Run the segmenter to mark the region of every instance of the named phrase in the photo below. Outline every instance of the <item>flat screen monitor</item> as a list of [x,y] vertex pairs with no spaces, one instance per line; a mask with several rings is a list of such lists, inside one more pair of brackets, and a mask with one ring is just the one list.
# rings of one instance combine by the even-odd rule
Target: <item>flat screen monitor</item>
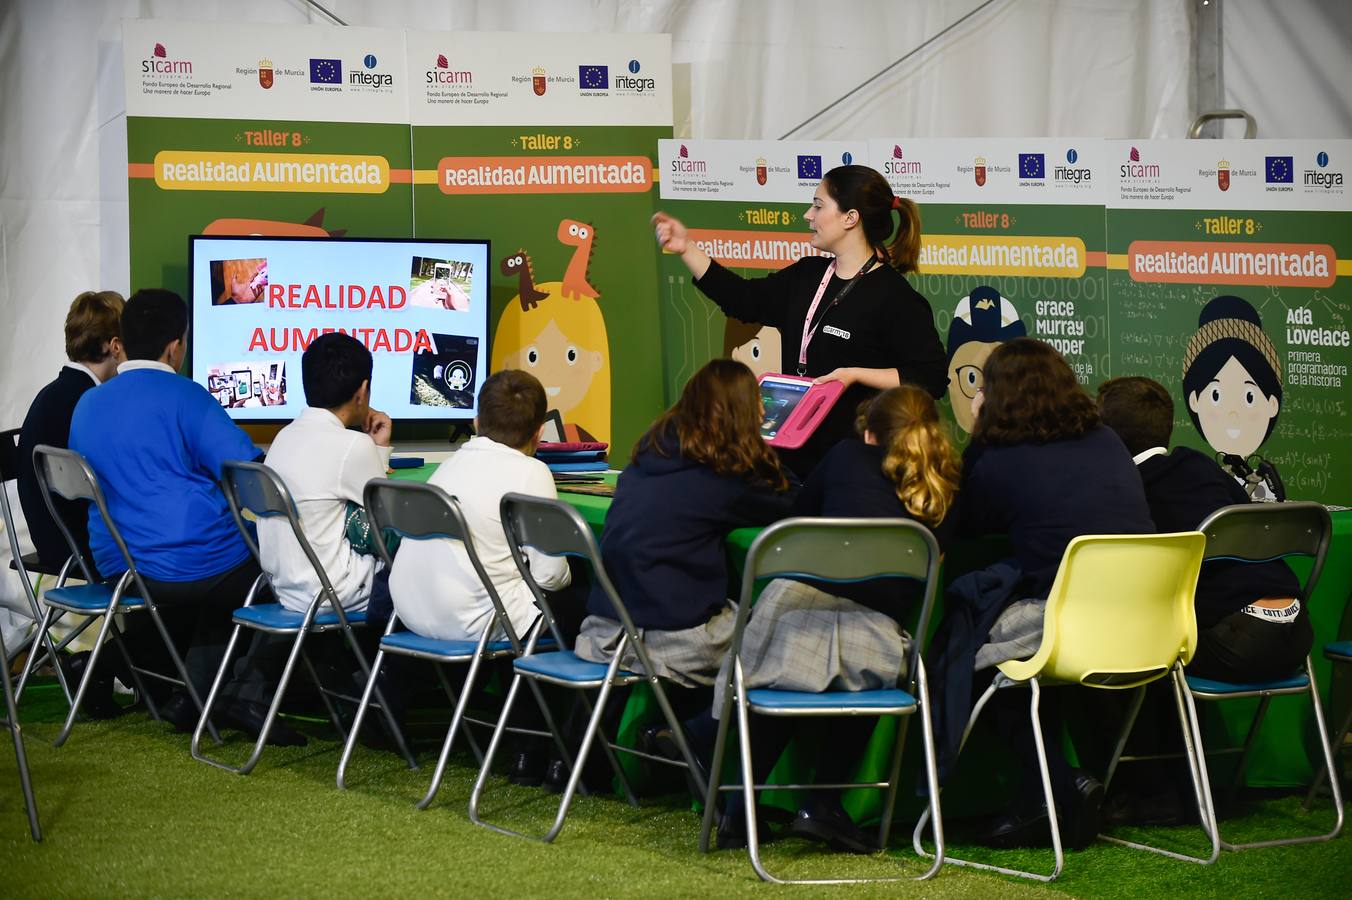
[[363,342],[373,355],[371,405],[398,420],[471,420],[477,413],[477,392],[488,368],[489,244],[487,240],[447,240],[191,236],[189,250],[191,281],[191,370],[193,379],[207,388],[233,419],[258,422],[294,419],[306,406],[301,374],[301,356],[310,341],[322,333],[340,330]]

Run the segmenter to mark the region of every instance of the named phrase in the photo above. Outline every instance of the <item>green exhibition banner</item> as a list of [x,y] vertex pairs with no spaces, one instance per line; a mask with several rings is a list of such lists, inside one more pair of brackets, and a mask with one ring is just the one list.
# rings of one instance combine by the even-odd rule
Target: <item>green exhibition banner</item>
[[128,20],[123,25],[127,107],[131,287],[164,287],[189,296],[188,235],[223,235],[408,237],[412,207],[403,32],[377,29],[273,25],[263,32],[251,27]]
[[414,231],[418,237],[488,238],[492,246],[491,370],[517,367],[538,376],[547,389],[555,439],[611,442],[611,465],[622,467],[634,442],[664,405],[660,371],[654,351],[662,339],[657,305],[657,253],[648,223],[653,211],[656,144],[671,135],[670,38],[664,35],[588,35],[409,33],[409,77],[412,84]]
[[918,272],[910,277],[915,288],[929,300],[948,359],[948,392],[941,405],[953,417],[955,438],[965,446],[973,424],[972,399],[981,386],[983,362],[995,346],[1014,337],[1029,336],[1051,343],[1066,357],[1081,383],[1091,390],[1109,374],[1109,306],[1104,276],[1103,142],[1041,139],[877,140],[870,142],[870,163],[886,177],[896,194],[914,199],[921,211],[922,243]]
[[1288,498],[1352,505],[1352,424],[1347,389],[1352,352],[1349,342],[1350,297],[1339,279],[1352,275],[1352,211],[1344,181],[1352,154],[1352,141],[1116,141],[1109,145],[1118,180],[1107,213],[1109,289],[1113,306],[1113,372],[1148,375],[1168,387],[1175,400],[1174,441],[1213,455],[1246,482],[1253,496],[1267,500],[1283,486]]
[[[683,221],[690,230],[690,239],[719,263],[747,279],[762,277],[817,251],[810,243],[811,234],[803,217],[824,171],[837,165],[862,162],[866,148],[863,142],[683,141],[660,142],[661,210]],[[689,377],[708,360],[719,357],[739,358],[759,375],[782,371],[779,330],[728,318],[693,285],[691,274],[677,254],[663,254],[660,264],[660,298],[664,381],[667,404],[675,401]]]

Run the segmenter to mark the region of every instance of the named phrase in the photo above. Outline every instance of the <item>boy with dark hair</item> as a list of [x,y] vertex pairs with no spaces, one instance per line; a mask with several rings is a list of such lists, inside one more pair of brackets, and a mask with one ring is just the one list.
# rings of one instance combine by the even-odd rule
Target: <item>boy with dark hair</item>
[[[381,566],[378,557],[360,552],[347,540],[345,522],[349,502],[361,506],[366,482],[385,476],[391,451],[391,419],[369,405],[373,361],[370,351],[358,340],[341,332],[319,335],[305,350],[301,360],[302,380],[308,408],[276,435],[265,461],[281,478],[294,498],[303,530],[345,610],[369,610],[368,620],[386,620],[390,611],[384,578],[376,579]],[[285,520],[274,518],[259,522],[259,551],[279,604],[304,613],[321,589],[316,573]]]
[[[457,498],[470,530],[475,549],[519,637],[526,632],[539,614],[531,593],[512,560],[500,518],[499,504],[503,495],[512,491],[556,500],[557,494],[550,469],[533,455],[544,426],[547,404],[545,390],[534,376],[519,370],[502,370],[491,375],[480,388],[477,434],[440,465],[429,481]],[[478,640],[494,614],[492,604],[459,543],[447,540],[410,541],[402,545],[389,581],[395,610],[409,630],[443,640]],[[558,590],[571,584],[567,559],[543,556],[527,550],[532,575],[545,590]]]
[[[1300,584],[1284,562],[1257,563],[1213,560],[1203,565],[1195,594],[1200,644],[1188,669],[1191,674],[1235,683],[1289,676],[1301,666],[1314,638],[1307,613],[1299,603]],[[1163,385],[1144,377],[1123,377],[1104,382],[1097,391],[1102,422],[1117,432],[1135,458],[1155,525],[1160,532],[1194,531],[1208,515],[1224,506],[1251,502],[1244,489],[1211,458],[1186,446],[1166,451],[1172,429],[1174,408],[1172,399]]]
[[[259,571],[237,528],[219,484],[224,461],[258,459],[262,454],[204,387],[177,374],[186,354],[187,308],[180,296],[165,289],[138,290],[126,303],[121,320],[121,337],[128,359],[117,367],[118,376],[86,393],[77,404],[71,424],[70,446],[88,460],[101,484],[109,511],[177,643],[190,634],[185,662],[189,679],[204,700],[228,642],[234,609],[241,606]],[[125,570],[124,560],[97,510],[91,508],[87,522],[94,562],[105,577],[113,577]],[[195,725],[196,711],[185,695],[176,694],[163,705],[162,712],[181,730]],[[143,621],[128,636],[134,654],[157,651],[159,639]],[[237,725],[234,708],[225,711],[225,720]]]
[[[124,305],[122,295],[111,291],[86,291],[77,296],[70,306],[65,322],[65,347],[68,360],[54,381],[45,386],[34,399],[23,422],[18,445],[19,460],[18,495],[34,549],[43,565],[57,567],[69,556],[69,549],[41,494],[32,463],[32,451],[39,443],[62,448],[68,447],[72,416],[79,399],[88,391],[116,375],[118,365],[126,359],[121,338],[120,320]],[[88,548],[87,504],[54,497],[54,504],[65,525],[82,548]]]

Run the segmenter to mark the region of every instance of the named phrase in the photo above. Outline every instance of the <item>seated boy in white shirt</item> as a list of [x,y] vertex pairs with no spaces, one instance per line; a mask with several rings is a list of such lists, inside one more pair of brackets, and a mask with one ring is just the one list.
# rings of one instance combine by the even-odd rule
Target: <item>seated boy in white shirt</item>
[[[345,611],[367,611],[370,625],[389,619],[388,590],[379,557],[358,552],[348,540],[345,525],[349,502],[362,505],[364,486],[372,479],[385,477],[390,454],[391,420],[386,414],[369,406],[372,355],[360,341],[340,332],[317,336],[302,355],[302,378],[308,408],[277,434],[266,456],[265,464],[277,473],[293,495],[303,531]],[[321,588],[318,577],[285,519],[272,517],[257,523],[262,568],[268,573],[279,604],[298,612],[306,611]]]
[[[501,522],[499,506],[503,494],[515,492],[553,499],[558,495],[549,468],[533,456],[543,430],[547,405],[545,390],[536,378],[518,369],[493,373],[480,388],[476,435],[439,466],[429,481],[458,499],[476,551],[501,600],[517,636],[522,638],[540,614],[532,595],[512,559]],[[477,640],[494,619],[493,605],[458,540],[404,540],[389,578],[394,609],[405,627],[418,634],[442,640]],[[544,590],[558,590],[571,584],[567,559],[543,556],[527,550],[531,573]],[[502,637],[501,627],[495,629],[494,639]]]

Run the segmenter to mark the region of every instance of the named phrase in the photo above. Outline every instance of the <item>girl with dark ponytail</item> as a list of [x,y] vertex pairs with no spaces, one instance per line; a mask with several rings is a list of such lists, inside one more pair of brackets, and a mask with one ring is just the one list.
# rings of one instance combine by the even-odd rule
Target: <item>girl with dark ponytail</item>
[[812,254],[762,279],[744,279],[715,262],[689,236],[684,224],[660,211],[653,218],[658,242],[665,251],[679,254],[694,276],[696,286],[730,317],[777,328],[781,335],[781,372],[846,384],[846,391],[803,448],[780,453],[800,477],[805,477],[833,445],[852,434],[854,409],[880,391],[910,381],[937,398],[947,387],[946,358],[928,303],[903,276],[917,270],[921,236],[919,209],[912,200],[896,196],[883,176],[871,168],[848,164],[826,172],[804,217],[812,233]]

